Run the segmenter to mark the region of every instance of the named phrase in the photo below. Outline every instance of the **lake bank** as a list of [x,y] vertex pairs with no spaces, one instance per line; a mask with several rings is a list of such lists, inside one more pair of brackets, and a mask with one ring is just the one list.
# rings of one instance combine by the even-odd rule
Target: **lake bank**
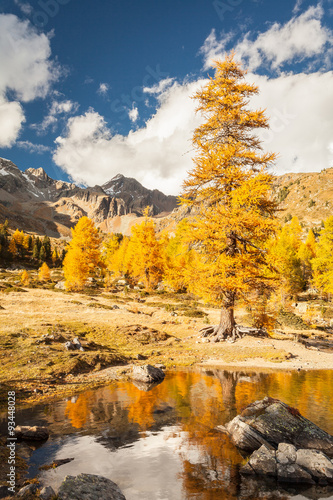
[[[322,344],[333,336],[318,330],[296,330],[286,328],[275,338],[267,337],[245,336],[234,344],[227,342],[212,344],[199,337],[198,332],[204,325],[218,323],[219,310],[196,305],[192,299],[170,294],[157,294],[144,297],[136,293],[119,292],[115,293],[89,291],[91,295],[52,290],[27,288],[22,291],[13,291],[0,296],[1,343],[0,362],[1,405],[5,404],[8,390],[16,390],[19,404],[32,404],[37,401],[51,400],[105,384],[113,380],[125,380],[130,377],[131,366],[137,364],[163,364],[166,368],[213,365],[230,369],[291,370],[333,369],[333,353],[323,348]],[[83,351],[67,350],[65,344],[79,338]],[[241,310],[236,312],[239,323],[243,322],[245,312]],[[204,317],[190,317],[198,312]]]

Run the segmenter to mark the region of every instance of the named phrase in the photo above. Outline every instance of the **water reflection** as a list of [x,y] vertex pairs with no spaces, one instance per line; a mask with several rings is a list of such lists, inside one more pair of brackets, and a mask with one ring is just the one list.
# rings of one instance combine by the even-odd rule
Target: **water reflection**
[[[267,395],[277,398],[299,409],[302,414],[333,435],[332,409],[333,405],[333,371],[290,373],[246,373],[211,369],[200,371],[186,371],[169,373],[163,382],[147,391],[129,382],[123,382],[92,391],[87,391],[69,400],[21,411],[17,415],[17,423],[49,425],[52,437],[44,446],[32,452],[30,460],[30,474],[34,475],[40,466],[58,459],[75,457],[74,461],[55,470],[42,471],[41,478],[56,488],[66,475],[84,472],[105,475],[118,484],[128,500],[182,500],[249,499],[333,498],[332,489],[308,489],[304,491],[278,488],[276,484],[260,483],[247,478],[244,483],[239,473],[239,467],[246,461],[226,436],[213,429],[218,425],[224,424],[237,414],[248,404]],[[1,427],[7,423],[2,419]]]

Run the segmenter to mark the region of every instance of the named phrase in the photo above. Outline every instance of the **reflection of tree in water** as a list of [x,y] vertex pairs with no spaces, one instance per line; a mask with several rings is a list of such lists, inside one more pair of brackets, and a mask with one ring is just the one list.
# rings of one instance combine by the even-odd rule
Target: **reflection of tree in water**
[[[201,375],[201,382],[205,385],[201,389],[201,397],[191,399],[192,416],[184,425],[187,435],[188,447],[199,449],[199,459],[190,461],[187,457],[187,452],[183,453],[183,471],[181,475],[184,487],[189,498],[200,490],[202,500],[226,499],[231,500],[241,498],[242,479],[239,473],[239,467],[246,462],[231,442],[228,436],[220,433],[214,429],[217,425],[228,422],[238,413],[239,401],[244,400],[244,390],[246,394],[253,385],[254,389],[265,380],[266,374],[247,374],[237,371],[232,372],[223,370],[208,370]],[[285,498],[280,496],[263,496],[262,499]],[[253,500],[259,497],[253,496]]]
[[[112,451],[120,447],[134,442],[143,437],[145,432],[158,432],[167,426],[179,424],[182,431],[183,443],[179,450],[174,451],[181,457],[182,465],[180,475],[186,498],[199,498],[203,500],[227,499],[231,500],[242,499],[257,500],[260,487],[260,497],[264,500],[283,500],[289,497],[283,489],[278,493],[276,485],[261,484],[249,478],[242,479],[239,473],[239,467],[246,462],[226,435],[214,430],[216,426],[227,423],[246,406],[256,400],[268,395],[278,398],[298,407],[306,417],[318,410],[318,400],[322,397],[324,401],[332,401],[333,385],[333,373],[323,372],[320,376],[310,373],[246,373],[239,371],[214,370],[176,372],[167,374],[164,382],[148,391],[141,390],[130,382],[123,382],[93,391],[89,391],[60,406],[49,408],[48,419],[53,425],[53,432],[70,434],[80,429],[80,434],[94,435],[97,441]],[[316,416],[316,424],[320,418],[326,422],[326,429],[331,420],[325,412]]]

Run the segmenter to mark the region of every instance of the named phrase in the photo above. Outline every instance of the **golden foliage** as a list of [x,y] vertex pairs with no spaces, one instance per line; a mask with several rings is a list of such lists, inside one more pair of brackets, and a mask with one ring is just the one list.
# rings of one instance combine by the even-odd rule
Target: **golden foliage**
[[291,221],[281,228],[278,233],[276,238],[270,242],[270,253],[279,272],[280,276],[280,287],[284,294],[296,294],[302,291],[305,287],[305,281],[302,268],[302,262],[299,254],[302,244],[301,238],[302,230],[297,217],[293,217]]
[[38,276],[38,277],[40,281],[48,281],[51,279],[50,270],[45,261],[39,269]]
[[72,232],[72,239],[68,246],[68,250],[64,260],[63,266],[65,279],[65,285],[67,290],[81,290],[84,288],[87,278],[94,275],[102,265],[99,247],[100,247],[101,239],[92,221],[87,217],[82,217],[78,222]]
[[21,281],[22,285],[27,286],[30,284],[30,277],[29,273],[25,270],[24,269],[21,275]]
[[17,247],[15,241],[15,240],[13,237],[10,241],[8,249],[10,253],[14,256],[16,255],[17,251]]
[[333,293],[333,220],[333,216],[330,216],[325,222],[324,228],[321,232],[316,251],[317,256],[311,261],[314,272],[314,277],[313,282],[316,287],[326,293]]
[[192,266],[189,276],[189,288],[206,300],[222,304],[232,310],[236,297],[245,296],[251,291],[259,287],[273,288],[275,274],[270,264],[265,247],[268,238],[276,233],[277,225],[275,215],[277,204],[269,198],[273,179],[267,169],[275,160],[274,153],[262,153],[261,143],[255,133],[258,128],[268,128],[267,120],[262,110],[251,111],[247,106],[249,98],[258,93],[258,88],[245,80],[245,73],[231,55],[222,62],[215,62],[215,75],[204,88],[198,91],[194,96],[199,102],[198,111],[202,112],[207,121],[194,131],[193,143],[198,152],[194,159],[195,166],[185,183],[182,203],[197,206],[198,214],[190,225],[189,231],[190,237],[199,257]]

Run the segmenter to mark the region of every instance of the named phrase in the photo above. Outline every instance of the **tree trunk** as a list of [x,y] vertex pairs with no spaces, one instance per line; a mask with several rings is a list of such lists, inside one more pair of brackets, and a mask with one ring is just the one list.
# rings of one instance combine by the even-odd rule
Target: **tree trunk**
[[221,309],[220,319],[220,323],[215,331],[214,335],[218,337],[219,340],[232,336],[235,325],[234,312],[234,308],[233,304],[223,305]]
[[241,336],[236,327],[234,315],[234,310],[235,294],[231,292],[224,298],[222,305],[220,317],[220,321],[219,325],[207,327],[200,330],[203,336],[207,337],[211,337],[217,342],[225,340],[229,338],[235,340],[236,336],[242,337]]

